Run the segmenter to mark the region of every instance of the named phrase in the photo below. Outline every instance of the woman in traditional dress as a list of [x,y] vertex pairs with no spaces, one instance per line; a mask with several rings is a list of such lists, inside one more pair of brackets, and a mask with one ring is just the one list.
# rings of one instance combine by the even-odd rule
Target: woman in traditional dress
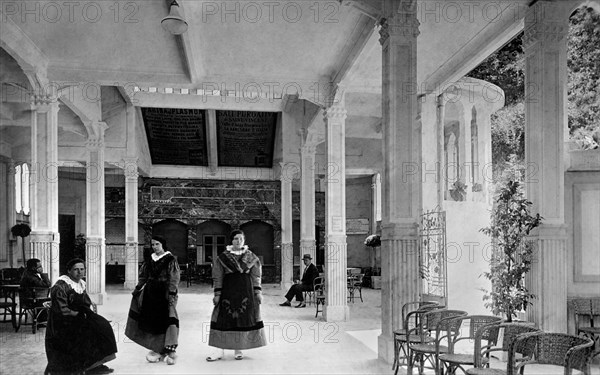
[[262,301],[261,279],[262,267],[258,257],[245,246],[245,234],[240,230],[234,230],[231,234],[232,245],[227,246],[227,250],[220,254],[214,262],[213,268],[214,292],[213,302],[215,306],[212,314],[209,338],[209,345],[217,349],[207,357],[207,361],[215,361],[223,358],[225,348],[234,350],[234,358],[239,360],[243,358],[242,350],[266,346],[266,339],[263,322],[260,313],[260,305]]
[[150,259],[144,262],[139,272],[139,282],[132,293],[133,297],[131,303],[125,333],[128,338],[151,351],[146,356],[147,361],[154,363],[164,360],[169,365],[175,364],[176,356],[176,349],[178,345],[179,321],[176,309],[178,294],[178,287],[180,279],[180,270],[177,260],[168,250],[166,241],[164,237],[155,235],[151,241],[153,252]]
[[75,258],[67,263],[67,274],[60,277],[51,289],[51,305],[45,339],[45,345],[48,364],[44,374],[108,374],[114,370],[103,364],[116,357],[117,348],[114,334],[110,323],[91,309],[92,303],[85,289],[87,284],[82,279],[85,272],[85,265],[83,259]]

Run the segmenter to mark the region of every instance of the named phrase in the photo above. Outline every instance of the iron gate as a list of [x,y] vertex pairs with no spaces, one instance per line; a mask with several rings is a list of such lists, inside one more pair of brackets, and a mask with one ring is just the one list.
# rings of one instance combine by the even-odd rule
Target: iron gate
[[446,305],[447,295],[446,236],[446,213],[438,207],[430,211],[426,211],[421,215],[420,236],[420,258],[419,263],[422,282],[422,293],[425,300],[435,300]]

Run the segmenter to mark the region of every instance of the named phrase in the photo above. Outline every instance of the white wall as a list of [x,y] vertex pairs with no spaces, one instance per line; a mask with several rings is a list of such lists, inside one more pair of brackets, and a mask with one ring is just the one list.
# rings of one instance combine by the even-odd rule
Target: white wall
[[444,201],[444,208],[446,212],[447,254],[448,308],[464,310],[471,314],[492,314],[484,306],[482,288],[490,290],[490,283],[480,274],[489,269],[488,260],[491,253],[491,239],[479,231],[481,228],[489,226],[489,212],[485,203],[462,201],[464,202]]

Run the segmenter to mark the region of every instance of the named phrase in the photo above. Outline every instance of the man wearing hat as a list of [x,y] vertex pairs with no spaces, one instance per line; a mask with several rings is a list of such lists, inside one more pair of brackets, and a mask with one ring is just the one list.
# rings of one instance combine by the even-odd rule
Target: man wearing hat
[[280,306],[291,306],[291,300],[295,297],[297,302],[299,303],[296,308],[306,307],[303,296],[303,291],[312,291],[314,279],[318,277],[319,273],[316,267],[312,262],[311,254],[304,254],[303,258],[303,262],[305,266],[303,272],[301,280],[295,280],[295,284],[291,286],[291,287],[285,296],[286,301],[280,304]]

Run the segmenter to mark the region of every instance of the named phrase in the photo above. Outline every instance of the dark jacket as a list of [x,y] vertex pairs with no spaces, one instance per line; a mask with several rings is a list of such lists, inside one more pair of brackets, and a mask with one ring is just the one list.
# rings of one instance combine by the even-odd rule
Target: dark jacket
[[47,274],[45,273],[39,274],[31,270],[25,270],[22,277],[20,284],[21,288],[32,287],[44,287],[49,288],[51,285]]
[[312,287],[313,285],[314,279],[318,277],[319,275],[318,269],[315,265],[311,263],[306,270],[303,275],[301,281],[302,284],[305,285]]

